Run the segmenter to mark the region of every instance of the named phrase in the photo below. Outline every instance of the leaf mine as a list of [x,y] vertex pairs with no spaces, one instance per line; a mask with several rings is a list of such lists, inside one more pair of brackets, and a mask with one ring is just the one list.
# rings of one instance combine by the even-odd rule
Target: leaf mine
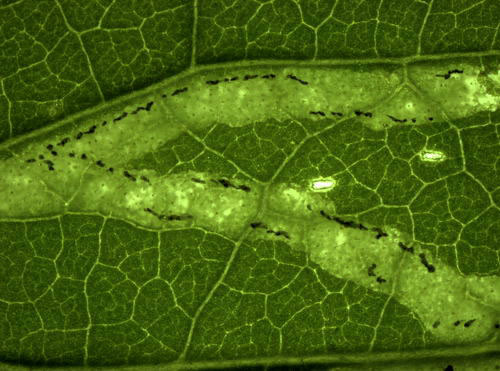
[[[491,90],[499,82],[495,74],[479,75],[480,68],[470,63],[459,66],[443,63],[432,67],[415,64],[395,65],[313,67],[231,68],[203,71],[162,85],[155,91],[114,102],[59,126],[52,134],[18,143],[12,150],[16,155],[0,163],[1,218],[23,219],[82,212],[113,216],[150,230],[193,228],[220,234],[236,241],[243,235],[249,241],[263,240],[287,244],[296,251],[304,252],[314,263],[330,274],[391,297],[415,311],[425,328],[443,343],[450,341],[448,324],[453,324],[458,315],[467,319],[467,339],[484,339],[491,334],[496,311],[484,303],[487,290],[498,285],[498,280],[485,281],[459,274],[457,269],[431,255],[429,246],[449,246],[449,242],[439,244],[461,224],[422,190],[448,180],[449,161],[455,160],[452,131],[462,135],[450,123],[481,111],[494,112],[500,103]],[[451,204],[464,215],[469,197],[460,197]],[[438,128],[449,124],[448,137]],[[430,242],[421,240],[433,232],[434,240]],[[448,70],[447,79],[435,77]],[[48,161],[40,154],[52,151]],[[426,233],[414,233],[422,224]],[[379,213],[375,223],[371,213]],[[436,317],[444,324],[436,327]],[[416,300],[425,295],[429,300]]]

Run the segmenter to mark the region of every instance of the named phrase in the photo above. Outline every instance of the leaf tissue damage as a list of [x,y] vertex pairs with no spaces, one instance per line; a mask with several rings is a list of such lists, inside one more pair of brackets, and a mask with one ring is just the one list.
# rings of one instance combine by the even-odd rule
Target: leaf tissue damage
[[[438,345],[483,343],[498,336],[499,272],[497,237],[499,219],[496,162],[500,148],[496,131],[498,98],[489,93],[496,77],[482,75],[476,59],[455,67],[450,63],[374,67],[296,68],[238,68],[204,72],[164,86],[141,101],[132,100],[114,110],[83,118],[74,125],[9,149],[15,156],[3,161],[1,187],[5,201],[0,207],[4,220],[17,219],[0,223],[3,248],[0,257],[5,263],[0,275],[0,348],[4,361],[33,360],[31,351],[43,343],[42,363],[58,363],[64,353],[67,364],[146,363],[314,354],[431,348]],[[328,179],[326,191],[310,187],[317,179]],[[443,94],[463,103],[455,110]],[[32,204],[22,203],[27,194],[34,199]]]

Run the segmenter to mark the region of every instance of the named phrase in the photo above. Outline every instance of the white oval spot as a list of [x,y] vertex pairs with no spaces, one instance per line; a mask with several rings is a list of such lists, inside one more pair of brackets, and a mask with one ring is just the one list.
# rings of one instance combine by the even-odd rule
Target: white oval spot
[[312,190],[315,191],[327,191],[335,185],[335,181],[332,179],[317,179],[312,181]]
[[430,161],[435,162],[442,161],[445,159],[445,155],[441,152],[437,151],[423,151],[420,153],[420,157],[422,161]]

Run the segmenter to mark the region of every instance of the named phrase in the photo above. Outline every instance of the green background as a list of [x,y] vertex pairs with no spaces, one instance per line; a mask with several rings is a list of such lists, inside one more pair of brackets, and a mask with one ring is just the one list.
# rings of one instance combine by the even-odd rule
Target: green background
[[[65,215],[33,222],[0,222],[0,360],[30,364],[73,365],[110,365],[164,363],[176,360],[185,345],[190,324],[189,316],[199,316],[185,360],[196,361],[250,358],[257,360],[278,354],[296,356],[367,351],[379,318],[379,335],[372,351],[392,350],[404,352],[436,346],[412,312],[407,308],[387,296],[330,275],[284,243],[263,240],[257,244],[244,240],[235,257],[231,255],[236,242],[206,230],[149,232],[122,221],[90,215]],[[150,85],[192,67],[244,60],[382,60],[416,56],[455,57],[475,55],[493,67],[498,66],[500,2],[493,0],[475,1],[275,0],[136,0],[0,0],[0,141],[28,134],[67,116]],[[350,147],[333,154],[349,165],[361,159],[352,170],[359,184],[348,189],[351,200],[339,214],[357,215],[376,224],[405,226],[406,209],[380,207],[369,213],[362,213],[382,200],[386,205],[407,206],[426,181],[424,196],[412,201],[417,239],[450,264],[456,247],[459,258],[457,267],[464,273],[500,274],[497,252],[500,238],[499,135],[500,114],[486,112],[450,124],[430,124],[417,129],[398,127],[390,131],[387,140],[372,130],[357,133],[349,120],[321,137],[337,149],[357,134]],[[182,136],[159,153],[137,160],[137,167],[151,167],[161,172],[194,169],[232,176],[236,172],[229,159],[260,181],[270,180],[272,167],[259,166],[250,150],[262,138],[272,139],[259,153],[282,149],[281,161],[293,151],[279,141],[285,134],[299,140],[303,134],[301,127],[270,121],[265,126],[236,128],[221,126],[205,141],[224,155],[220,158],[201,156],[193,163],[197,146],[189,135]],[[307,176],[344,170],[334,159],[311,155],[314,142],[306,144],[276,181],[300,181]],[[433,168],[405,161],[421,149],[425,139],[458,155]],[[367,191],[374,179],[368,172],[383,164],[394,177],[378,180],[384,183],[379,194]],[[169,153],[175,145],[194,152],[182,151],[182,164]],[[459,155],[458,137],[462,137],[465,159]],[[331,200],[346,198],[344,194],[328,193]],[[391,158],[382,150],[389,147],[399,158]],[[273,325],[283,325],[283,342]],[[468,224],[463,232],[453,218]],[[232,260],[222,283],[215,285]],[[310,165],[323,161],[326,170]],[[470,175],[458,172],[464,164]],[[159,260],[161,275],[154,279]],[[450,204],[435,201],[450,197]],[[267,318],[262,317],[267,300]],[[345,184],[352,184],[345,174]]]

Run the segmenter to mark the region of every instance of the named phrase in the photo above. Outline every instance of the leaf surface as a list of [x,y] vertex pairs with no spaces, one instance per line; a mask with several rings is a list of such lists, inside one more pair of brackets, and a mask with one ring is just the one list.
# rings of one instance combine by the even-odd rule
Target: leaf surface
[[49,1],[0,1],[0,139],[0,198],[0,362],[30,366],[98,366],[226,367],[285,364],[373,364],[386,361],[404,362],[431,357],[436,365],[459,356],[486,356],[491,367],[498,352],[500,289],[500,224],[498,22],[499,4],[495,1],[373,1],[253,0]]

